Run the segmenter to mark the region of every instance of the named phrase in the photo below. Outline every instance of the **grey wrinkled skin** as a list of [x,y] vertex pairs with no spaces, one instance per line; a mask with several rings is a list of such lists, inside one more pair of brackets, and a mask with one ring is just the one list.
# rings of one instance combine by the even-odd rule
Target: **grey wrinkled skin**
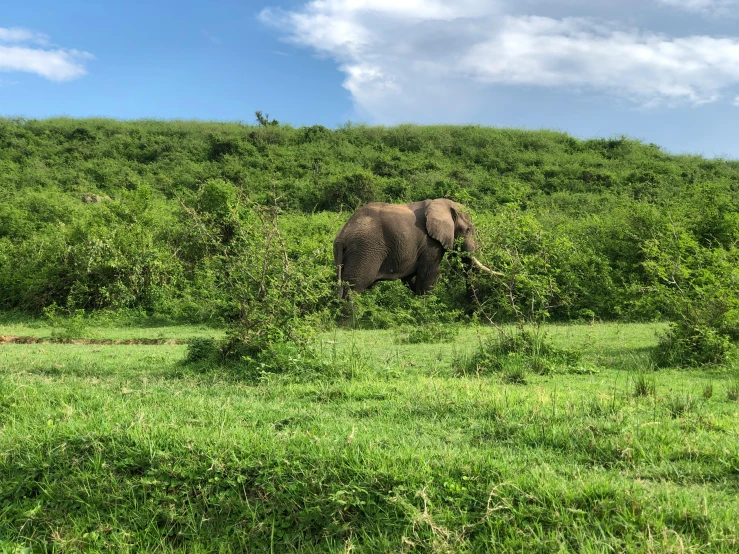
[[475,230],[470,217],[459,204],[447,199],[436,199],[404,204],[370,203],[358,209],[340,230],[334,242],[334,258],[339,284],[339,298],[345,298],[348,289],[359,292],[370,288],[379,281],[400,279],[417,294],[424,294],[431,290],[439,278],[441,260],[446,252],[453,249],[457,240],[462,238],[461,249],[469,253],[476,251]]

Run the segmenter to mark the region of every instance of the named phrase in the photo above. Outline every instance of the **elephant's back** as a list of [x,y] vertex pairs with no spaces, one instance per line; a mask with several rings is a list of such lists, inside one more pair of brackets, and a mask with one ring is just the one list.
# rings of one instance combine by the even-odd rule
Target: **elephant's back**
[[397,242],[395,236],[401,229],[412,227],[416,218],[415,214],[408,205],[379,202],[371,202],[357,209],[340,230],[335,240],[336,248],[343,247],[344,254],[350,256],[357,252],[370,253],[374,255],[383,256],[387,254],[387,248]]
[[366,217],[374,218],[378,220],[384,220],[395,217],[415,217],[416,209],[422,206],[425,202],[419,202],[408,204],[396,204],[381,202],[371,202],[359,208],[350,219]]

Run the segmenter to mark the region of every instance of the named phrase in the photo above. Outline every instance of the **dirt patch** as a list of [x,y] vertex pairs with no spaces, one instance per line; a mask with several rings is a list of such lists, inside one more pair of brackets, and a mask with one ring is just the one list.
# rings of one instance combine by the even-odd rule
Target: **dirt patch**
[[173,339],[126,339],[122,340],[106,339],[81,339],[59,338],[42,338],[29,336],[7,335],[0,335],[0,344],[70,344],[93,345],[153,345],[176,344],[185,344],[189,341]]

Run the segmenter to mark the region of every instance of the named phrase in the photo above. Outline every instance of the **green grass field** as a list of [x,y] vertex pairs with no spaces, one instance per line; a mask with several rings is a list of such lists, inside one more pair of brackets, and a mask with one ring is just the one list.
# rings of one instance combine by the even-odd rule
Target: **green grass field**
[[[269,375],[249,385],[222,369],[200,370],[181,364],[187,348],[184,344],[144,345],[0,344],[0,552],[41,551],[352,552],[738,552],[739,540],[739,375],[735,369],[652,371],[647,357],[662,325],[600,324],[546,328],[558,345],[583,349],[583,359],[571,372],[547,375],[527,374],[525,384],[509,384],[497,376],[455,377],[451,360],[476,346],[481,328],[463,327],[453,343],[397,344],[397,331],[333,331],[319,336],[319,349],[325,359],[340,359],[351,369],[340,377]],[[189,338],[220,334],[205,327],[105,327],[86,329],[90,338]],[[53,330],[39,322],[5,319],[0,324],[0,335],[53,336]]]

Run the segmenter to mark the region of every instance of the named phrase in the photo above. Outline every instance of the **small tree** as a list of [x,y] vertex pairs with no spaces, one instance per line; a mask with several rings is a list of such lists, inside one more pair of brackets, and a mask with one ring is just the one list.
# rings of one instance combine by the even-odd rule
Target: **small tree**
[[470,292],[481,316],[490,322],[494,319],[513,321],[520,325],[532,325],[537,327],[550,318],[554,310],[566,308],[571,301],[558,280],[563,262],[571,253],[572,245],[564,239],[547,232],[531,214],[526,214],[515,208],[510,208],[497,219],[493,229],[482,226],[479,233],[489,239],[480,245],[479,255],[487,259],[483,262],[504,274],[500,276],[490,276],[477,272],[467,272],[472,286]]
[[259,125],[263,127],[274,126],[279,126],[279,122],[273,118],[271,121],[268,114],[262,114],[261,110],[256,110],[255,115],[256,119]]
[[235,318],[231,321],[227,340],[220,352],[224,358],[244,358],[248,361],[263,360],[288,345],[296,350],[305,350],[312,328],[307,324],[302,306],[315,303],[315,296],[327,295],[328,283],[323,282],[320,275],[299,273],[290,257],[281,231],[280,212],[276,195],[271,206],[253,203],[241,190],[222,180],[210,180],[202,186],[195,201],[189,204],[180,201],[183,211],[192,222],[191,239],[198,242],[216,262],[220,285],[236,310]]

